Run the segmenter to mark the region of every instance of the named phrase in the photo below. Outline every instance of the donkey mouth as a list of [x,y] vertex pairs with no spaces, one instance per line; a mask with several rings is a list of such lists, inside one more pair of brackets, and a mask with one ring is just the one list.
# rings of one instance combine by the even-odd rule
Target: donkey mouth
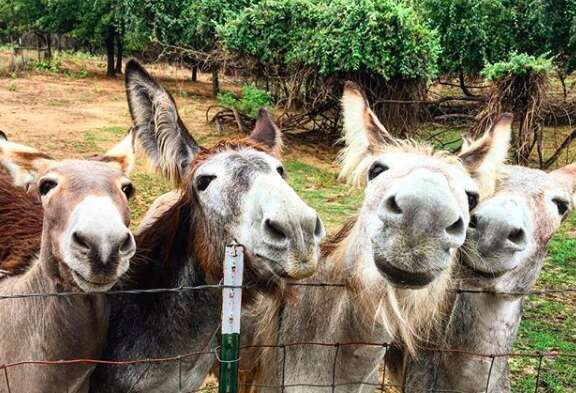
[[381,274],[396,287],[410,289],[417,289],[422,288],[431,283],[435,279],[437,275],[432,272],[409,272],[395,267],[384,261],[380,260],[376,261],[376,265]]
[[480,270],[471,263],[465,259],[462,260],[462,265],[467,273],[473,277],[485,279],[497,279],[505,274],[511,270],[496,271],[492,272],[488,272]]
[[79,273],[74,270],[71,270],[73,278],[78,282],[83,284],[86,286],[92,287],[96,289],[103,288],[108,288],[112,286],[116,283],[116,280],[104,281],[93,281],[89,280],[84,277]]

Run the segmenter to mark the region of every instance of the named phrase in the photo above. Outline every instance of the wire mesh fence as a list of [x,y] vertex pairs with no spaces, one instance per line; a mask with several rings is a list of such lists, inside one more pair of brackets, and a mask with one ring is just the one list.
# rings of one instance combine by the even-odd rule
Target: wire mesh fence
[[[303,389],[307,391],[330,392],[366,389],[385,392],[403,392],[406,385],[389,381],[385,365],[390,342],[310,342],[270,343],[259,345],[240,345],[239,340],[235,340],[232,357],[226,356],[222,345],[204,351],[184,352],[173,356],[150,358],[105,360],[97,359],[39,359],[17,360],[0,364],[0,392],[19,393],[12,389],[10,371],[18,367],[37,366],[50,366],[65,367],[75,365],[107,365],[117,367],[136,365],[143,365],[173,364],[178,371],[178,393],[220,390],[220,392],[235,393],[238,388],[265,391],[285,392],[290,389]],[[330,383],[293,383],[285,379],[287,356],[287,350],[296,347],[303,347],[312,352],[320,348],[333,348],[333,355]],[[497,359],[527,358],[535,360],[534,392],[541,392],[541,382],[544,371],[544,360],[564,358],[576,369],[576,352],[560,351],[553,350],[541,352],[482,353],[452,348],[428,347],[420,347],[419,351],[433,353],[455,353],[472,357],[488,359],[490,366],[485,387],[475,391],[490,392],[493,365]],[[238,367],[243,351],[256,348],[274,349],[280,351],[281,363],[278,368],[281,372],[280,383],[273,385],[256,383],[246,386],[238,382]],[[380,348],[385,351],[377,380],[359,380],[340,382],[336,361],[344,349],[351,346]],[[183,382],[185,378],[183,367],[189,359],[198,356],[210,356],[221,366],[236,366],[220,368],[220,383],[226,376],[227,370],[233,372],[226,377],[235,379],[235,384],[222,389],[222,384],[213,384],[193,390],[185,390]],[[233,297],[234,290],[241,293],[242,289],[255,288],[235,279],[241,285],[230,285],[226,278],[220,284],[139,290],[112,290],[103,294],[107,296],[130,295],[157,295],[169,293],[182,294],[192,291],[222,291],[224,299]],[[496,292],[474,289],[452,289],[455,293],[490,294],[521,296],[540,296],[576,293],[576,288],[538,290],[523,292]],[[52,293],[35,293],[0,295],[0,301],[34,298],[92,296],[96,293],[78,292],[56,292]],[[306,283],[290,283],[289,286],[322,288],[329,287],[346,287],[344,283],[308,282]],[[431,388],[417,391],[467,393],[468,391]],[[225,321],[227,307],[223,306],[222,325],[231,320]],[[226,335],[224,328],[222,336]],[[66,387],[61,391],[68,391]]]

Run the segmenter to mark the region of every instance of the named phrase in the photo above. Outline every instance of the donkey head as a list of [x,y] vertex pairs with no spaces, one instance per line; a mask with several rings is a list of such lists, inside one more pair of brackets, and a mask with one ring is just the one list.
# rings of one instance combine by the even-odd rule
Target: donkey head
[[5,139],[0,140],[0,157],[15,179],[21,179],[23,174],[36,174],[29,181],[29,192],[40,198],[44,212],[41,256],[54,261],[53,272],[59,275],[84,291],[104,291],[110,289],[128,268],[129,262],[135,251],[135,240],[128,228],[129,222],[128,198],[133,194],[133,188],[126,176],[133,154],[130,141],[132,136],[128,136],[124,141],[96,161],[80,160],[53,160],[48,155],[29,147],[9,142]]
[[[130,109],[134,122],[137,136],[154,166],[166,176],[178,184],[202,214],[203,225],[211,241],[219,240],[223,242],[235,240],[244,246],[247,253],[248,269],[267,280],[274,277],[297,278],[308,276],[315,271],[319,256],[319,243],[324,235],[324,228],[316,212],[302,201],[286,181],[283,166],[278,157],[281,146],[281,133],[266,111],[261,109],[254,129],[248,138],[236,140],[224,140],[209,148],[200,147],[186,129],[178,114],[175,102],[167,91],[162,87],[134,60],[127,64],[126,85]],[[223,248],[219,244],[210,244],[206,247]]]
[[488,178],[481,175],[493,167],[488,163],[502,160],[499,145],[503,143],[505,151],[510,130],[505,127],[485,136],[458,158],[412,142],[395,141],[384,128],[370,109],[363,93],[357,86],[347,83],[343,96],[344,129],[346,146],[341,156],[342,169],[341,176],[353,183],[365,186],[365,199],[357,221],[370,241],[374,258],[364,268],[375,269],[396,287],[418,288],[429,284],[450,266],[454,253],[464,242],[471,211],[480,199],[480,187],[473,177]]
[[542,266],[548,242],[573,207],[573,200],[576,189],[576,164],[572,164],[547,174],[540,170],[516,166],[506,166],[501,170],[497,184],[497,190],[494,196],[482,202],[475,211],[470,222],[463,260],[464,266],[463,273],[465,280],[491,290],[500,291],[527,291],[533,285]]

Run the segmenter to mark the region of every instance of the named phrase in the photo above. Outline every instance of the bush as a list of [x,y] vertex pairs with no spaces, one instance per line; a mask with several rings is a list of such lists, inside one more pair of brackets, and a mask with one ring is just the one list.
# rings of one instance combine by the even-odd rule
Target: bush
[[439,49],[436,35],[426,27],[414,10],[398,1],[386,0],[362,0],[354,2],[343,0],[266,0],[245,9],[237,16],[219,28],[226,48],[233,52],[254,57],[261,63],[270,66],[306,66],[324,76],[352,72],[366,72],[376,74],[388,80],[395,77],[408,78],[428,78],[436,73],[436,62]]
[[534,74],[548,74],[553,70],[552,59],[544,55],[537,57],[532,56],[525,53],[520,53],[512,52],[509,57],[508,60],[486,65],[482,71],[482,75],[487,79],[491,81],[495,81],[512,76],[521,77],[525,77]]
[[271,98],[267,92],[259,89],[252,85],[246,84],[242,88],[242,96],[238,97],[234,93],[226,92],[218,94],[218,100],[221,105],[230,108],[236,109],[237,111],[252,117],[255,117],[260,108],[271,106]]

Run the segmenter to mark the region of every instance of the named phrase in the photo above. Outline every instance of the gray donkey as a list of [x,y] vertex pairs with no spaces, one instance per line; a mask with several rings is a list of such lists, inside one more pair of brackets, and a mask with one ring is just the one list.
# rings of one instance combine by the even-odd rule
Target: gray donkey
[[[543,265],[549,240],[573,207],[573,199],[576,183],[576,165],[572,164],[549,173],[538,170],[515,166],[504,166],[500,171],[495,195],[481,203],[472,216],[461,258],[462,266],[458,274],[459,288],[490,291],[495,293],[460,293],[452,299],[451,313],[438,340],[426,345],[485,354],[503,354],[511,352],[521,318],[523,303],[523,293],[532,288]],[[498,393],[510,391],[507,358],[503,357],[488,357],[449,352],[425,352],[416,360],[408,360],[405,372],[406,392],[454,391],[470,393],[481,392]]]
[[[136,235],[137,250],[124,288],[139,289],[187,287],[218,284],[222,281],[225,245],[234,239],[245,248],[245,284],[254,287],[245,291],[243,299],[248,305],[259,292],[268,297],[275,296],[286,280],[307,277],[316,270],[324,228],[316,212],[302,201],[285,180],[283,167],[278,155],[281,139],[280,132],[264,110],[260,113],[255,128],[248,138],[223,140],[210,148],[199,147],[179,117],[174,100],[136,61],[130,61],[126,67],[126,85],[130,110],[135,126],[136,137],[155,166],[181,187],[176,202],[160,213]],[[172,357],[182,355],[181,362],[98,367],[91,381],[91,390],[97,392],[173,392],[180,388],[189,391],[199,388],[213,364],[221,318],[221,288],[173,293],[111,297],[112,307],[107,347],[103,357],[108,360],[121,360]]]
[[241,367],[243,372],[242,386],[256,390],[298,392],[325,391],[333,385],[338,392],[372,391],[378,383],[378,369],[385,352],[385,344],[399,338],[410,346],[417,335],[427,331],[437,318],[450,283],[450,269],[457,250],[464,242],[470,211],[478,202],[479,188],[471,176],[487,178],[502,161],[507,149],[510,127],[500,127],[457,157],[414,142],[401,142],[392,139],[369,108],[365,97],[358,87],[348,83],[342,97],[346,148],[342,156],[343,177],[354,183],[365,186],[364,202],[356,217],[349,221],[337,234],[324,244],[319,272],[311,281],[316,282],[341,283],[341,287],[307,287],[282,304],[272,304],[264,301],[253,309],[254,316],[243,320],[243,336],[248,336],[251,344],[278,344],[278,349],[259,349],[256,354],[242,351]]

